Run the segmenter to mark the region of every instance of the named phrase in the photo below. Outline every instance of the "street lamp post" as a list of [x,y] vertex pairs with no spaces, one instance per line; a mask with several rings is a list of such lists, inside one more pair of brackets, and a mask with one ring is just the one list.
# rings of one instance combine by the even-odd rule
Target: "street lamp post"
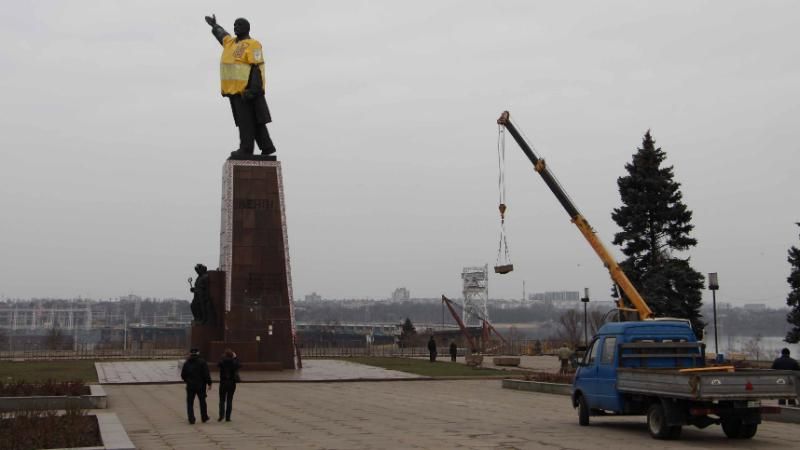
[[714,328],[715,354],[717,359],[719,354],[718,347],[717,319],[716,306],[716,298],[715,294],[719,287],[718,279],[718,275],[715,271],[715,273],[708,273],[709,282],[708,286],[712,293],[713,314]]
[[589,300],[589,288],[584,288],[584,297],[580,299],[584,306],[584,346],[588,347],[588,337],[587,314],[587,307]]

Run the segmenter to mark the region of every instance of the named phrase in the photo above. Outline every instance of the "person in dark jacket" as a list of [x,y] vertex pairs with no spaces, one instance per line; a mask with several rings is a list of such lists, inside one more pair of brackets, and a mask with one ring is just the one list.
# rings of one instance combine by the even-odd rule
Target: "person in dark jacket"
[[212,381],[206,361],[200,357],[198,349],[194,348],[190,350],[190,355],[184,363],[181,373],[181,377],[186,385],[187,398],[186,399],[188,419],[190,424],[195,424],[194,405],[194,398],[197,397],[199,401],[201,417],[202,422],[206,422],[210,419],[207,413],[206,392],[211,389]]
[[[787,348],[783,348],[781,352],[781,357],[775,359],[771,367],[772,369],[779,370],[783,370],[800,371],[800,366],[797,361],[790,357],[790,350]],[[789,399],[789,405],[796,405],[796,400],[792,399]],[[786,405],[786,399],[780,399],[779,402],[780,405]]]
[[222,421],[224,416],[226,421],[231,421],[232,405],[233,396],[236,389],[236,385],[239,380],[238,371],[240,367],[240,363],[235,352],[229,348],[225,350],[221,360],[217,363],[220,375],[219,392],[219,414],[218,421]]
[[457,344],[453,341],[452,341],[449,347],[449,351],[451,359],[452,362],[456,362],[457,354]]
[[431,335],[427,345],[430,353],[430,362],[434,362],[436,361],[437,353],[437,347],[433,335]]

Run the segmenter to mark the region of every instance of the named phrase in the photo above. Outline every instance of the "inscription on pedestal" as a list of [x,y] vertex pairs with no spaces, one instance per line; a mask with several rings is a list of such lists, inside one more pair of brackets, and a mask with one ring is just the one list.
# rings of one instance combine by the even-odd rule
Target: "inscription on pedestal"
[[290,269],[280,166],[278,162],[234,161],[228,160],[223,171],[223,197],[220,265],[226,272],[228,282],[225,303],[225,341],[232,343],[240,342],[255,346],[258,361],[279,362],[286,368],[294,368],[294,328]]

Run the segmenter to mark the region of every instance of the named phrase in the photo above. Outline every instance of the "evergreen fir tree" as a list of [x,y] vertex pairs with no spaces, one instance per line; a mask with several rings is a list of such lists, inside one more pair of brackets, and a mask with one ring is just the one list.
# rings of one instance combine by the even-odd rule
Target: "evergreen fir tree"
[[[800,342],[800,250],[793,245],[788,251],[788,261],[791,266],[791,271],[787,280],[792,290],[787,297],[787,304],[791,309],[787,316],[787,322],[794,327],[787,333],[785,341],[791,343],[796,343]],[[796,224],[800,227],[800,222]]]
[[401,347],[408,347],[413,346],[417,333],[415,328],[409,317],[407,317],[401,328],[401,333],[399,339]]
[[656,315],[689,319],[698,335],[702,336],[701,293],[704,286],[704,276],[692,268],[688,258],[684,259],[674,256],[674,252],[686,251],[698,243],[689,235],[694,227],[691,223],[692,213],[683,202],[679,183],[673,180],[674,174],[672,166],[662,166],[667,154],[657,147],[648,129],[643,139],[642,147],[633,155],[632,163],[626,164],[627,176],[621,177],[617,181],[622,203],[621,207],[614,209],[611,217],[623,230],[614,236],[613,244],[620,245],[626,259],[619,264]]

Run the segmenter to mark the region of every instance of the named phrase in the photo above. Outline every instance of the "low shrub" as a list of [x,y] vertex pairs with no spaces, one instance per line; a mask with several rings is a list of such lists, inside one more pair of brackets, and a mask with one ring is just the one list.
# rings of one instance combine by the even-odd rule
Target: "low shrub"
[[22,380],[17,380],[5,383],[0,380],[0,397],[37,396],[74,396],[87,395],[89,392],[89,388],[84,382],[79,380],[62,382],[60,381],[48,380],[41,383],[29,383]]
[[96,417],[87,415],[85,410],[71,409],[62,414],[56,411],[42,411],[24,410],[0,414],[0,449],[9,450],[23,450],[101,446],[102,442]]
[[554,373],[544,372],[529,372],[524,375],[524,379],[527,381],[532,381],[552,383],[565,384],[572,384],[573,376],[572,374],[566,374],[568,375]]

